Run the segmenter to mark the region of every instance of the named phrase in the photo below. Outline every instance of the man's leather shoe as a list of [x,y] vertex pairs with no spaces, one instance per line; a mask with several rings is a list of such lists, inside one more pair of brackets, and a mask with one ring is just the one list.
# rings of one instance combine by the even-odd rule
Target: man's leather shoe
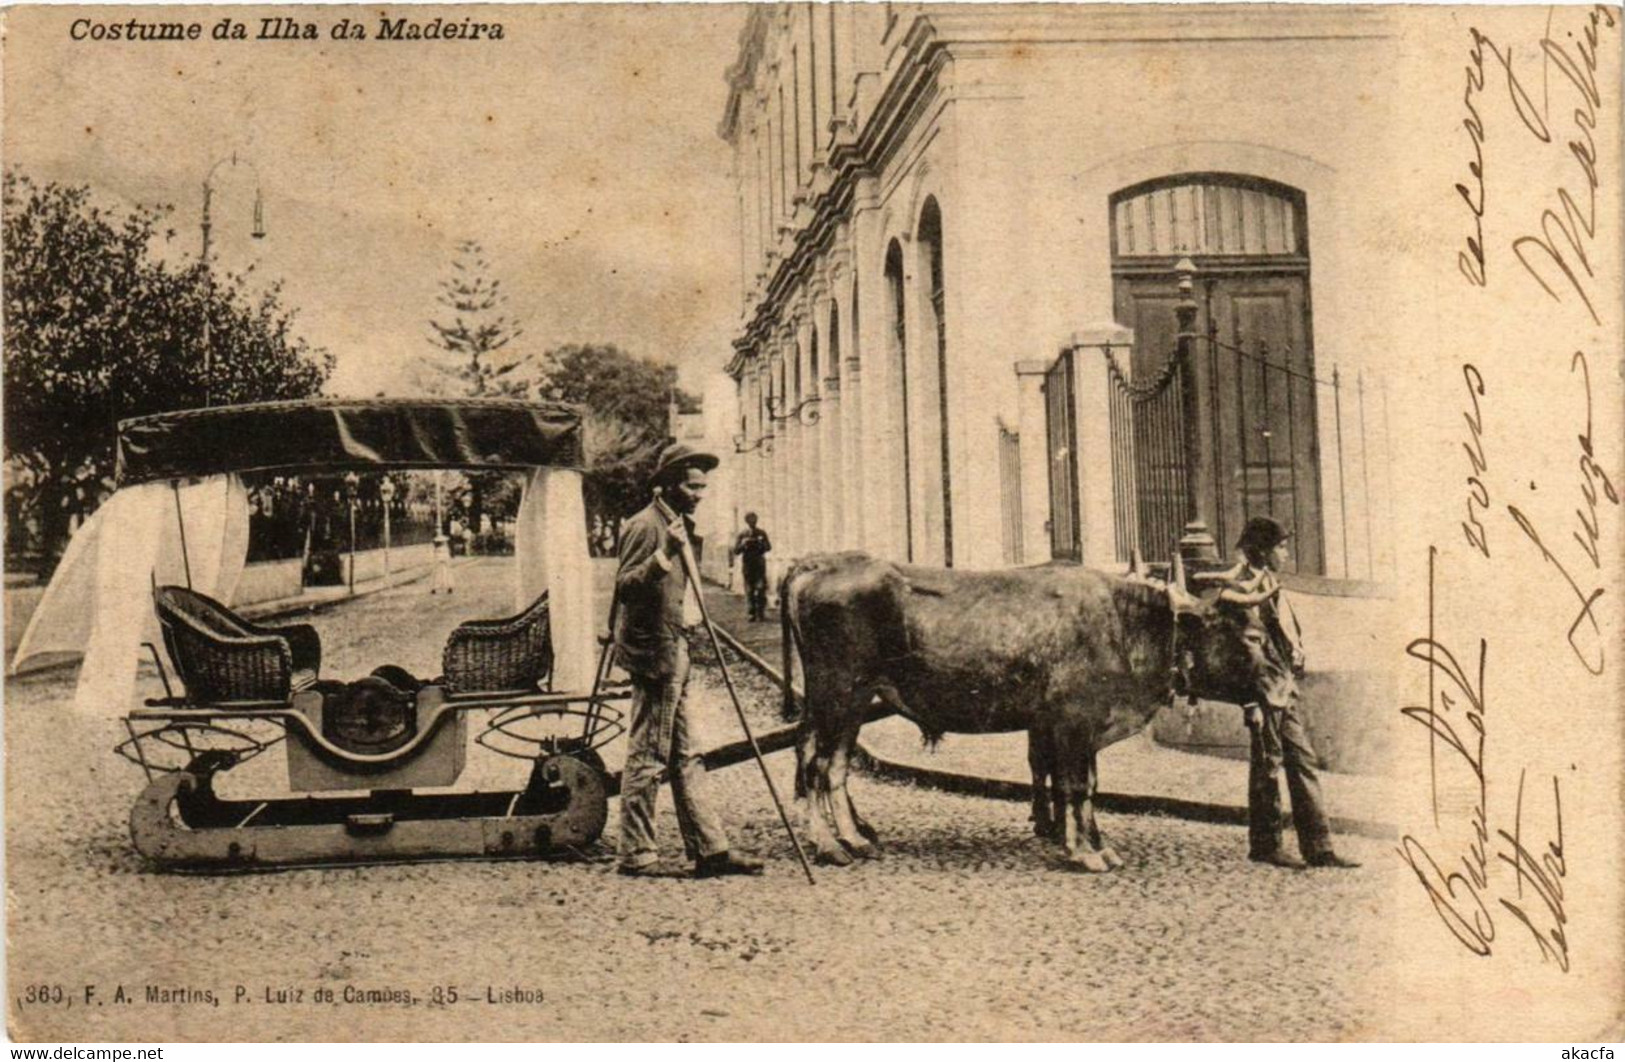
[[729,851],[725,851],[703,857],[695,864],[694,877],[705,878],[735,875],[755,875],[763,873],[764,865],[761,861]]
[[1287,869],[1303,869],[1304,865],[1282,852],[1278,852],[1260,854],[1256,853],[1249,855],[1249,859],[1254,862],[1261,863]]
[[638,878],[670,878],[683,876],[679,872],[663,865],[657,861],[644,864],[620,864],[617,868],[617,873],[623,876]]
[[1356,868],[1360,866],[1359,862],[1339,855],[1334,852],[1329,851],[1317,854],[1308,860],[1308,866],[1322,868]]

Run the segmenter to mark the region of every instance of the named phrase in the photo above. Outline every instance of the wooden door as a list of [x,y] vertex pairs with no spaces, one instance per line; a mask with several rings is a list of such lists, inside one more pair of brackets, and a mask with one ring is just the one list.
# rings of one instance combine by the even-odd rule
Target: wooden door
[[[1248,516],[1270,515],[1294,532],[1292,556],[1297,571],[1319,574],[1325,572],[1318,466],[1318,452],[1307,272],[1207,269],[1197,273],[1197,336],[1195,347],[1196,424],[1186,426],[1186,473],[1195,477],[1199,512],[1227,556]],[[1138,381],[1149,380],[1164,369],[1177,347],[1177,279],[1174,275],[1140,272],[1115,278],[1116,319],[1134,329],[1133,377]]]

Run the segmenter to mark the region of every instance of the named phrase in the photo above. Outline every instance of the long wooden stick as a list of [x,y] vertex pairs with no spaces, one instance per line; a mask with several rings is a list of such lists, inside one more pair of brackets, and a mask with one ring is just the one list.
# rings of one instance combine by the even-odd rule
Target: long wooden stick
[[692,586],[728,692],[740,724],[761,772],[781,821],[789,837],[810,885],[815,884],[815,879],[809,862],[794,830],[766,766],[765,761],[749,725],[731,677],[716,630],[711,620],[699,576],[699,571],[686,536],[682,541],[682,559],[689,582]]

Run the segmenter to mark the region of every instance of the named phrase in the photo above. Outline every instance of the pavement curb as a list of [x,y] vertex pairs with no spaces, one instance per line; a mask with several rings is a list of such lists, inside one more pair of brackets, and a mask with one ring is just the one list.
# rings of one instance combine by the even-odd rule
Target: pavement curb
[[[1028,783],[929,768],[883,757],[864,744],[860,735],[857,748],[865,767],[880,777],[958,794],[1010,801],[1031,802],[1032,786]],[[1158,796],[1099,791],[1095,799],[1099,809],[1113,813],[1159,815],[1206,823],[1245,826],[1249,818],[1245,805],[1213,803]],[[1398,829],[1390,824],[1334,816],[1330,819],[1333,832],[1391,841],[1398,837]],[[745,646],[726,627],[716,626],[717,634],[729,648],[783,689],[785,678],[759,655]]]
[[247,618],[256,620],[284,618],[289,616],[315,614],[344,603],[352,602],[386,590],[413,584],[429,577],[433,571],[433,564],[393,574],[358,586],[356,593],[319,600],[311,600],[300,597],[287,598],[246,606],[238,611]]

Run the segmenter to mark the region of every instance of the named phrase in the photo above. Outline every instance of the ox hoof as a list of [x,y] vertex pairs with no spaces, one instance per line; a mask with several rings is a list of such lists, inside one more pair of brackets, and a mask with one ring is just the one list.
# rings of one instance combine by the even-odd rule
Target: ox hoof
[[1101,849],[1100,853],[1107,864],[1109,869],[1114,870],[1118,869],[1124,866],[1124,860],[1110,847],[1105,847]]
[[1088,850],[1073,853],[1069,858],[1069,864],[1073,870],[1090,873],[1104,873],[1110,869],[1107,862],[1099,852]]
[[818,849],[814,855],[814,861],[819,865],[841,867],[849,866],[854,862],[853,857],[843,848],[837,847],[833,849]]
[[855,858],[863,860],[874,860],[880,858],[881,853],[878,845],[866,841],[861,843],[842,842],[846,849]]

